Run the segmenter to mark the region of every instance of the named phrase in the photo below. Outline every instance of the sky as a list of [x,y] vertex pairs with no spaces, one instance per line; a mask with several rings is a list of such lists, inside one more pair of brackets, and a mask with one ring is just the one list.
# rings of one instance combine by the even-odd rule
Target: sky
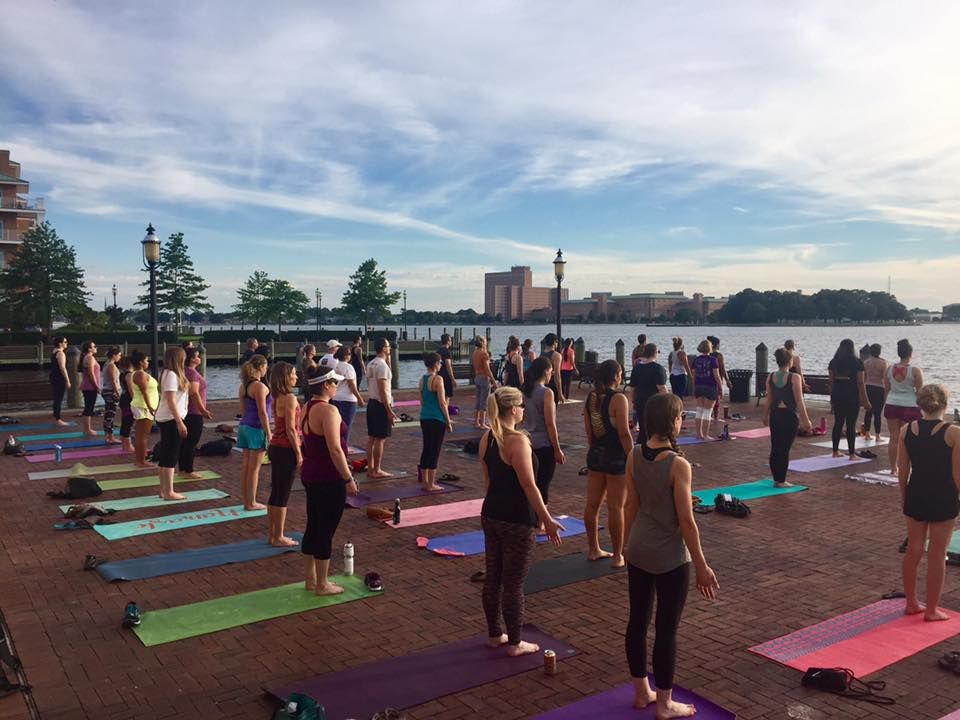
[[620,293],[680,290],[719,296],[746,288],[816,291],[822,287],[891,290],[910,308],[960,302],[955,276],[960,266],[960,4],[952,2],[531,2],[492,0],[483,3],[248,1],[84,2],[33,0],[6,4],[0,26],[0,148],[9,148],[58,233],[76,248],[97,308],[116,282],[120,306],[132,305],[142,279],[140,242],[149,221],[163,238],[181,230],[216,309],[229,310],[244,279],[258,269],[295,284],[311,298],[319,287],[326,307],[337,305],[351,273],[370,256],[386,270],[390,290],[407,290],[409,309],[483,310],[483,273],[530,265],[537,285],[553,285],[551,262],[559,247],[568,261],[565,283],[574,299],[598,290]]

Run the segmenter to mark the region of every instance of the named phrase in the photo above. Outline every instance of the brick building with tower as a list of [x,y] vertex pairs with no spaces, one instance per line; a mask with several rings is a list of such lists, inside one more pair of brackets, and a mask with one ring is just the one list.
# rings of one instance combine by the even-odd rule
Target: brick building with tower
[[[507,272],[485,273],[485,291],[484,312],[492,317],[499,317],[505,321],[530,319],[536,311],[550,310],[552,318],[556,311],[556,287],[533,287],[532,271],[529,266],[514,266]],[[561,302],[568,300],[568,290],[564,288],[561,292]]]

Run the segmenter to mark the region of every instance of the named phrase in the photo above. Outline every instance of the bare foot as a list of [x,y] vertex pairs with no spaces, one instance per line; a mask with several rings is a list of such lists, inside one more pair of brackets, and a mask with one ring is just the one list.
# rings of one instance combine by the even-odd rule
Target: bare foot
[[341,594],[345,591],[342,587],[328,581],[325,584],[316,588],[316,596],[328,596]]
[[145,462],[135,462],[134,465],[138,468],[153,468],[157,466],[153,463]]
[[851,454],[847,457],[849,461],[853,461],[857,460],[857,456],[855,454]]
[[593,561],[613,557],[613,553],[601,549],[596,551],[590,551],[588,554],[588,560]]
[[656,715],[656,720],[667,720],[671,718],[686,717],[692,716],[696,713],[696,709],[694,705],[690,704],[679,703],[671,700],[667,703],[662,705],[658,705]]
[[500,647],[508,642],[508,637],[505,633],[497,637],[491,637],[487,639],[486,644],[488,647],[493,648]]
[[393,477],[392,474],[381,470],[375,473],[367,472],[367,477],[370,479],[383,479]]
[[656,693],[648,687],[644,690],[638,688],[636,689],[634,703],[634,708],[639,709],[643,709],[652,703],[656,702]]
[[305,590],[307,591],[314,592],[316,589],[316,582],[314,579],[313,581],[307,580],[305,583]]
[[923,613],[926,609],[925,605],[918,603],[910,603],[908,602],[905,607],[905,615],[913,615]]
[[165,496],[161,496],[165,501],[184,500],[186,499],[186,496],[182,494],[175,492]]
[[841,457],[841,456],[840,452],[836,451],[832,452],[832,458],[837,458]]
[[430,485],[424,485],[424,490],[430,492],[434,492],[443,491],[446,489],[438,484],[434,484]]
[[193,472],[187,473],[182,472],[178,473],[178,477],[186,479],[202,479],[203,475],[198,472]]
[[947,621],[951,617],[944,612],[940,610],[935,609],[932,613],[928,611],[924,616],[924,622]]
[[774,485],[775,488],[780,488],[791,487],[794,485],[788,481],[784,481],[782,482],[775,482]]
[[270,541],[270,545],[277,547],[291,547],[299,545],[299,543],[291,538],[285,536],[278,539]]
[[68,426],[69,422],[65,421],[61,420],[56,420],[54,424],[58,426]]
[[716,438],[712,436],[707,435],[702,438],[701,439],[705,441],[714,441],[717,439]]
[[123,442],[122,447],[123,450],[127,452],[134,452],[134,447],[130,444],[126,442]]
[[244,508],[247,511],[261,510],[266,509],[266,505],[259,503],[254,503],[250,505],[245,505]]
[[98,437],[98,432],[94,431],[84,431],[84,435],[87,437]]
[[507,651],[507,655],[511,657],[517,657],[522,655],[535,653],[539,651],[539,645],[532,643],[521,641],[519,644],[510,646]]
[[612,555],[613,559],[614,558],[611,564],[611,567],[616,568],[621,568],[625,566],[625,561],[623,555]]

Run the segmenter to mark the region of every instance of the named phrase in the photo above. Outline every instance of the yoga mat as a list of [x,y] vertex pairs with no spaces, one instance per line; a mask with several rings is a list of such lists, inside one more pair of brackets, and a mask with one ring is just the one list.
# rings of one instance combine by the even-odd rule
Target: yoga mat
[[[439,484],[444,490],[432,492],[424,490],[420,484],[362,490],[357,496],[347,496],[346,506],[354,508],[363,508],[371,504],[391,502],[397,498],[404,499],[416,497],[445,494],[462,490],[461,486],[440,482]],[[404,514],[402,510],[401,517]]]
[[809,667],[849,667],[857,677],[863,677],[960,633],[960,615],[947,611],[952,620],[944,622],[925,622],[921,614],[907,616],[903,614],[905,599],[895,599],[880,601],[750,648],[752,652],[803,672]]
[[[229,544],[216,545],[161,554],[145,556],[120,561],[104,563],[96,567],[96,571],[108,582],[139,580],[201,569],[274,557],[290,552],[300,552],[300,546],[284,547],[274,547],[261,538]],[[302,533],[289,533],[289,537],[298,541],[302,540]]]
[[[66,451],[62,453],[62,460],[86,459],[90,458],[111,457],[131,454],[119,445],[114,445],[112,447]],[[29,462],[34,463],[55,461],[55,454],[52,453],[37,455],[29,455],[24,458]]]
[[[344,720],[348,718],[368,718],[386,707],[408,709],[430,701],[532,670],[542,671],[543,663],[542,652],[509,658],[503,648],[492,649],[485,646],[486,637],[476,636],[465,640],[333,673],[317,676],[267,691],[278,700],[282,701],[295,691],[320,699],[330,720]],[[531,624],[523,627],[522,639],[538,644],[542,650],[553,649],[559,661],[578,654],[575,648],[542,632]]]
[[266,509],[249,511],[243,509],[243,505],[238,505],[193,512],[104,525],[100,523],[93,528],[107,540],[114,540],[181,529],[184,528],[263,516],[266,515]]
[[88,466],[82,463],[76,463],[70,467],[47,471],[31,472],[28,473],[28,479],[33,480],[75,477],[83,477],[104,474],[108,474],[120,472],[136,471],[142,469],[131,463],[96,466]]
[[959,709],[939,719],[940,720],[960,720],[960,709]]
[[731,437],[746,439],[764,438],[770,436],[770,431],[768,427],[761,427],[752,429],[734,432],[730,433]]
[[422,404],[420,400],[404,400],[402,401],[397,401],[393,403],[392,407],[418,407]]
[[[17,436],[17,439],[25,443],[30,443],[44,441],[58,440],[79,439],[87,437],[84,432],[76,431],[78,432],[66,432],[45,434],[21,436]],[[103,431],[98,431],[96,434],[101,437],[105,435]],[[15,433],[10,433],[16,435]]]
[[681,446],[685,445],[689,445],[705,443],[712,442],[718,442],[722,441],[718,438],[715,438],[711,441],[701,439],[694,436],[681,436],[677,438],[677,445]]
[[420,426],[419,420],[413,420],[409,421],[401,422],[397,422],[391,427],[396,428],[406,428],[415,427],[419,428]]
[[871,460],[857,457],[852,461],[845,455],[835,458],[828,454],[790,461],[788,470],[798,472],[813,472],[844,467],[859,463],[870,462]]
[[888,471],[880,471],[876,473],[868,472],[856,474],[845,474],[845,478],[859,481],[868,484],[891,486],[895,486],[899,484],[898,477]]
[[400,523],[394,525],[392,521],[385,521],[390,527],[396,529],[468,518],[479,517],[484,498],[420,507],[401,510]]
[[366,449],[362,448],[351,445],[348,448],[348,455],[366,454]]
[[221,425],[226,425],[235,428],[239,428],[239,421],[233,420],[235,421],[210,422],[202,424],[205,429],[215,429]]
[[585,553],[576,553],[535,563],[531,566],[525,582],[524,589],[525,594],[531,594],[554,588],[607,576],[624,572],[624,568],[613,568],[608,559],[595,561],[588,560]]
[[785,494],[800,492],[809,489],[805,485],[796,485],[780,488],[774,487],[772,478],[765,478],[761,480],[722,487],[708,488],[695,491],[691,494],[698,497],[706,504],[713,504],[717,494],[730,494],[744,501]]
[[[95,498],[89,498],[88,500],[108,510],[112,509],[118,511],[151,507],[156,507],[200,501],[221,499],[229,496],[228,493],[215,489],[206,489],[184,493],[186,500],[164,500],[156,495],[149,495],[101,501]],[[78,503],[59,505],[60,511],[64,512]]]
[[960,531],[955,530],[951,538],[951,540],[948,546],[948,553],[960,554]]
[[[601,718],[605,720],[656,720],[656,704],[652,703],[642,710],[633,708],[634,692],[633,683],[626,683],[610,690],[533,717],[533,720],[582,720],[586,718]],[[673,699],[678,702],[696,705],[696,713],[693,717],[699,720],[735,720],[736,714],[705,698],[680,686],[673,685]],[[652,674],[648,679],[652,689],[656,688]]]
[[[427,547],[430,551],[443,550],[448,550],[461,553],[466,556],[484,553],[485,549],[484,535],[482,530],[469,532],[429,539]],[[561,538],[565,539],[576,535],[585,534],[586,530],[585,526],[581,520],[568,516],[555,516],[566,529],[561,534]],[[549,538],[545,535],[536,535],[537,543],[547,542]]]
[[[889,438],[883,436],[879,441],[875,438],[869,440],[858,435],[855,439],[855,449],[871,448],[889,444]],[[832,449],[832,441],[827,440],[825,441],[810,443],[810,446]],[[842,450],[847,448],[845,438],[841,443]]]
[[483,435],[478,435],[471,437],[458,437],[447,439],[445,440],[445,444],[462,449],[465,444],[470,441],[474,441],[479,442]]
[[56,429],[64,427],[72,427],[77,426],[75,422],[70,421],[65,425],[61,426],[54,423],[20,424],[14,424],[0,425],[0,429],[6,428],[8,433],[16,435],[20,432],[28,430],[41,430]]
[[[143,612],[141,624],[133,629],[145,646],[149,647],[216,632],[274,618],[286,616],[384,594],[368,591],[360,576],[331,576],[331,580],[344,588],[344,594],[318,597],[314,592],[306,590],[302,581],[276,587],[155,611]],[[326,705],[326,697],[321,700]]]
[[[98,484],[103,491],[159,486],[159,475],[124,478],[109,480],[99,480]],[[174,483],[192,482],[203,480],[219,479],[221,476],[217,473],[210,471],[199,471],[201,477],[197,478],[182,478],[175,475],[174,479]]]
[[53,450],[57,444],[63,449],[97,447],[107,445],[106,441],[102,438],[92,438],[84,440],[50,441],[45,441],[34,443],[23,439],[24,447],[27,452],[32,453],[47,450]]

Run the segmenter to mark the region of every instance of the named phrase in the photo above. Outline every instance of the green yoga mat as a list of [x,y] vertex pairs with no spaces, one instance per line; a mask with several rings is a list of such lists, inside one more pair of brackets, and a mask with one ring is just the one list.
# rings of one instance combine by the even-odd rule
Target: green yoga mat
[[[103,491],[159,486],[159,475],[123,478],[108,480],[98,480],[98,484]],[[175,484],[179,483],[218,479],[221,477],[218,473],[211,471],[200,471],[201,478],[181,478],[175,476],[174,480]]]
[[707,504],[713,504],[717,494],[730,494],[744,501],[771,496],[799,492],[809,489],[805,485],[796,485],[780,488],[774,487],[772,478],[765,478],[761,480],[734,485],[698,490],[692,493]]
[[98,524],[93,528],[107,540],[114,540],[181,529],[185,528],[231,521],[262,516],[266,515],[266,509],[249,511],[244,509],[242,505],[236,505],[186,513],[111,524]]
[[375,596],[383,593],[368,591],[361,578],[354,576],[332,576],[331,580],[345,589],[341,595],[317,597],[313,592],[305,590],[303,581],[285,585],[162,610],[143,612],[141,624],[133,629],[146,647],[154,646],[192,637],[200,636],[248,624]]
[[136,471],[140,469],[134,463],[129,463],[106,465],[88,466],[82,463],[76,463],[70,467],[47,471],[29,472],[27,478],[31,480],[64,478],[73,477],[81,477],[122,472]]
[[[183,493],[187,497],[182,500],[164,500],[156,495],[147,495],[103,501],[94,500],[95,504],[102,506],[106,509],[119,511],[126,510],[171,505],[208,500],[215,500],[229,497],[228,493],[214,489],[207,489]],[[67,504],[58,506],[62,512],[66,512],[74,504]]]
[[953,534],[950,542],[948,546],[948,552],[960,555],[960,530],[956,530]]
[[[17,436],[18,440],[25,443],[29,443],[46,441],[77,439],[87,437],[84,432],[64,432],[38,435],[27,435]],[[99,431],[95,434],[99,436],[104,436],[104,431]]]

